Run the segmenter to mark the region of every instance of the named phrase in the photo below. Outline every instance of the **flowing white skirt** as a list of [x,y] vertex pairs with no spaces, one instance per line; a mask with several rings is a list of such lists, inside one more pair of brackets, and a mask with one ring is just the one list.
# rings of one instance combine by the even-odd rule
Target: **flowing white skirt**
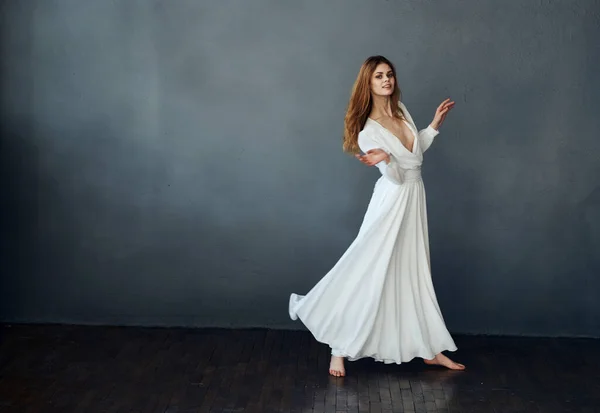
[[416,357],[431,359],[444,350],[455,351],[457,347],[447,329],[436,298],[431,276],[426,208],[425,188],[419,175],[402,185],[394,184],[383,177],[378,180],[357,237],[336,264],[305,296],[290,294],[289,311],[291,319],[300,319],[318,341],[329,345],[336,355],[342,355],[353,361],[367,356],[386,363],[408,362]]

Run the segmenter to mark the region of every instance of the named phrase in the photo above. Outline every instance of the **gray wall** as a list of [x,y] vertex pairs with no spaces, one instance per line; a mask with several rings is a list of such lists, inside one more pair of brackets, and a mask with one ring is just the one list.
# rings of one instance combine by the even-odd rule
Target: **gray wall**
[[458,102],[424,161],[434,281],[448,327],[455,333],[600,336],[600,153],[599,6],[595,0],[525,2],[484,0],[445,1],[278,1],[7,0],[1,2],[2,241],[0,311],[2,321],[179,326],[259,326],[303,328],[287,318],[289,292],[305,293],[329,270],[356,234],[378,173],[340,152],[343,117],[352,83],[364,58],[382,53],[396,63],[404,100],[419,125],[425,128],[441,99],[451,96]]

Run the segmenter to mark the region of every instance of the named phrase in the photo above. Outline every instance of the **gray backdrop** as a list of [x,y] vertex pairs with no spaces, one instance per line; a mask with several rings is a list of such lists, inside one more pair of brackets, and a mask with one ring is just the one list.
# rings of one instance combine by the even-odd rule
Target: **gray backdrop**
[[288,318],[287,305],[290,292],[305,293],[330,269],[356,235],[378,173],[341,152],[343,118],[351,87],[364,58],[381,53],[396,63],[404,101],[420,127],[426,127],[440,101],[450,96],[458,102],[425,159],[424,174],[427,190],[434,283],[449,329],[455,333],[600,336],[600,152],[599,3],[595,1],[396,0],[281,1],[5,0],[1,2],[2,245],[0,291],[0,313],[3,321],[141,325],[303,328]]

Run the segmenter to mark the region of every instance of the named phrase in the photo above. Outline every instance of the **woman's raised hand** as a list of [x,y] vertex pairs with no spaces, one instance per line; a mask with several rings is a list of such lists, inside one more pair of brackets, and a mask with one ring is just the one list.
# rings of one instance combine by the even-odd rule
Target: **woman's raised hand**
[[434,116],[434,119],[431,124],[432,127],[437,130],[441,127],[448,113],[454,106],[455,102],[450,100],[450,98],[447,98],[439,105]]

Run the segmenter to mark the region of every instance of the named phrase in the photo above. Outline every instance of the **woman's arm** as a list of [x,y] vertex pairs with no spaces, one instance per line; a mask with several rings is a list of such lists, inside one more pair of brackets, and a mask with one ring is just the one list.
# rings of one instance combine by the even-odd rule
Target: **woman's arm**
[[448,98],[443,101],[438,107],[434,116],[434,118],[430,125],[425,129],[419,131],[420,142],[424,151],[430,146],[433,141],[434,137],[439,133],[439,129],[443,123],[449,111],[454,107],[455,103]]
[[[441,103],[437,109],[433,120],[427,128],[423,129],[418,132],[418,137],[422,152],[424,152],[430,147],[433,142],[435,137],[439,134],[439,129],[445,119],[446,115],[453,107],[455,103],[448,98]],[[405,105],[401,102],[398,103],[408,121],[416,128],[416,126],[412,118]]]
[[404,170],[397,162],[389,149],[379,144],[364,130],[359,133],[358,142],[360,148],[366,155],[370,150],[379,149],[388,154],[387,159],[383,160],[374,165],[380,170],[381,174],[395,184],[400,185],[404,183]]
[[427,128],[423,129],[418,132],[418,137],[422,152],[424,152],[430,147],[433,142],[435,138],[440,132],[431,125],[430,124]]

